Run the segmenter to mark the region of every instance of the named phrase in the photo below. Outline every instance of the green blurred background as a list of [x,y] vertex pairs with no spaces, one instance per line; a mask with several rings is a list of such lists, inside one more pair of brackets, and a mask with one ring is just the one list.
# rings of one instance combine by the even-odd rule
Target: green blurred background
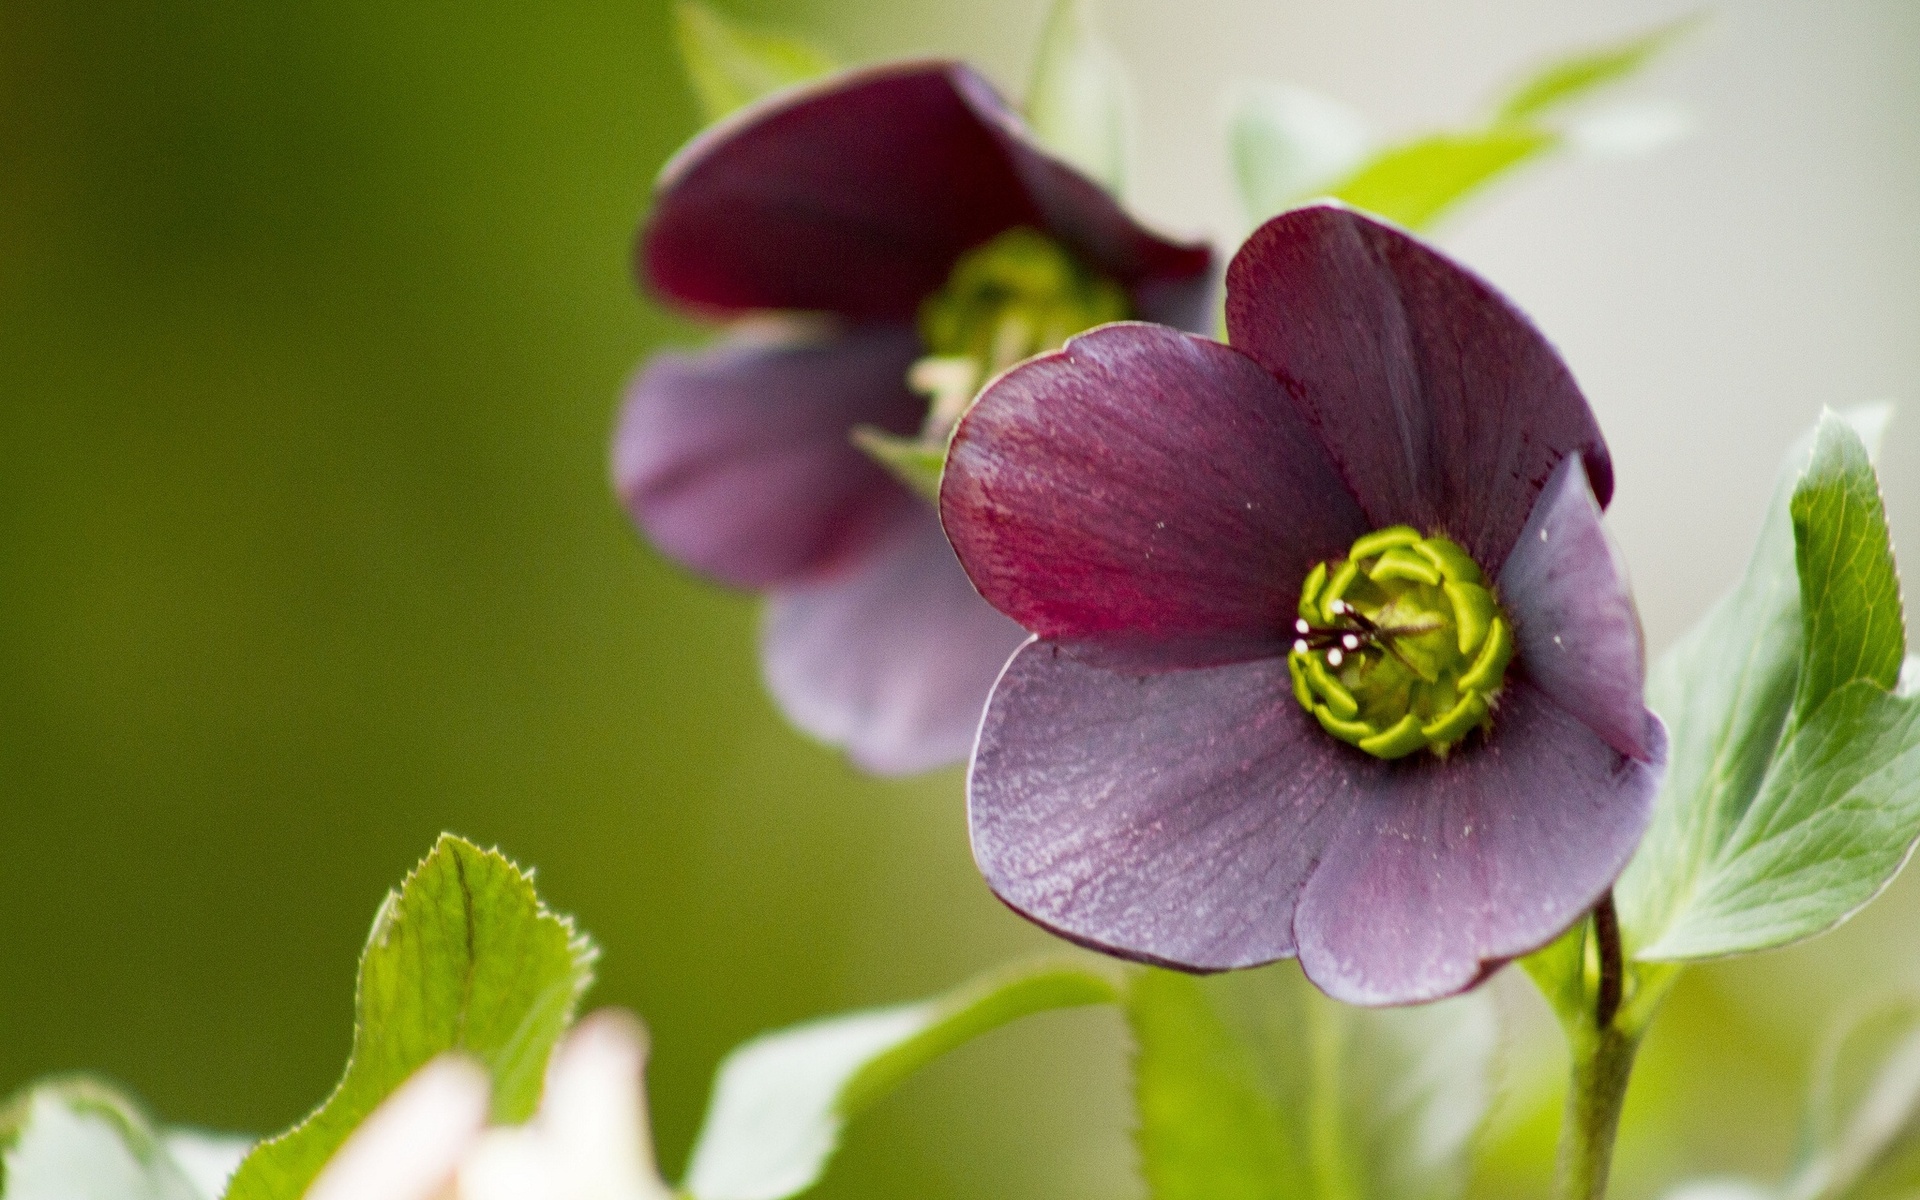
[[[684,577],[637,543],[607,494],[604,443],[620,385],[651,344],[691,336],[635,296],[626,256],[655,169],[696,124],[659,0],[583,0],[562,4],[13,0],[0,11],[0,852],[0,1092],[43,1071],[92,1067],[123,1079],[170,1119],[252,1132],[283,1127],[327,1093],[348,1047],[353,964],[377,902],[444,828],[504,847],[605,947],[595,1001],[635,1007],[657,1035],[652,1084],[663,1159],[678,1168],[723,1050],[757,1030],[831,1009],[911,997],[1044,942],[987,896],[967,858],[958,772],[904,785],[869,782],[783,727],[758,688],[753,605]],[[860,1123],[821,1196],[1131,1196],[1123,1040],[1110,1013],[1050,1015],[961,1051]],[[1916,889],[1905,885],[1864,920],[1805,950],[1690,976],[1651,1046],[1631,1110],[1621,1194],[1644,1196],[1684,1169],[1763,1169],[1785,1161],[1810,1036],[1847,995],[1911,975]],[[852,58],[936,47],[972,53],[1016,81],[1040,6],[765,2],[729,11],[808,30]],[[1500,992],[1517,1029],[1508,1093],[1477,1190],[1526,1195],[1544,1182],[1556,1092],[1553,1033],[1516,979]],[[1772,456],[1821,401],[1863,397],[1819,394],[1754,435],[1725,560],[1742,556]],[[1528,35],[1537,51],[1577,42],[1581,29]],[[1231,39],[1233,12],[1206,14]],[[1429,63],[1416,37],[1400,60]]]

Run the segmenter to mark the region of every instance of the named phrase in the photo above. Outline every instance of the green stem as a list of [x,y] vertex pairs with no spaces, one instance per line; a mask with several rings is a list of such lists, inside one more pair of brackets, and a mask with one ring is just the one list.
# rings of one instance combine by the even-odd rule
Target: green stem
[[1594,941],[1599,953],[1599,980],[1591,1010],[1567,1027],[1571,1067],[1569,1092],[1559,1145],[1555,1194],[1559,1200],[1604,1200],[1614,1146],[1631,1071],[1645,1024],[1620,1020],[1624,971],[1618,925],[1610,892],[1592,914]]

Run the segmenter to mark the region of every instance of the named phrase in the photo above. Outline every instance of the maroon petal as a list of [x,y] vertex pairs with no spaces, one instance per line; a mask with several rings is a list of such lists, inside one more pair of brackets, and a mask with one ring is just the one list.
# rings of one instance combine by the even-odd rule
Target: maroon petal
[[1198,666],[1283,652],[1302,582],[1315,562],[1338,556],[1369,526],[1300,413],[1266,371],[1229,347],[1164,328],[1128,323],[1102,327],[1007,373],[985,391],[955,433],[942,490],[942,512],[948,534],[974,583],[993,605],[1044,638],[1067,642],[1107,663],[1141,667]]
[[1272,658],[1219,667],[1131,676],[1084,664],[1048,642],[1033,642],[1013,658],[997,685],[981,730],[969,780],[969,813],[975,859],[993,891],[1013,909],[1070,940],[1120,956],[1193,970],[1217,970],[1255,965],[1294,954],[1294,906],[1323,851],[1351,811],[1364,756],[1330,739],[1294,703],[1284,660]]
[[[1350,789],[1343,798],[1347,816],[1300,897],[1294,925],[1302,967],[1331,997],[1358,1004],[1402,1004],[1434,999],[1467,989],[1500,963],[1543,946],[1591,908],[1622,870],[1647,826],[1660,765],[1623,757],[1529,683],[1517,679],[1506,688],[1491,739],[1470,741],[1444,762],[1427,756],[1366,767],[1366,785]],[[1665,759],[1664,733],[1655,722],[1650,731],[1654,759]]]
[[701,353],[656,354],[630,387],[613,444],[613,482],[631,517],[664,552],[694,569],[738,587],[759,587],[826,570],[856,554],[872,540],[892,513],[916,501],[849,440],[851,427],[865,422],[900,434],[915,430],[925,403],[905,388],[904,375],[918,352],[917,336],[903,328],[868,328],[817,345],[726,343]]
[[858,319],[911,320],[923,298],[942,284],[959,255],[1010,227],[1043,228],[1132,292],[1140,312],[1160,320],[1204,320],[1213,264],[1207,248],[1161,240],[1136,224],[1104,190],[1037,148],[990,86],[967,67],[947,62],[917,62],[849,72],[744,110],[694,139],[662,170],[654,209],[636,252],[639,272],[664,294],[685,304],[722,312],[767,309],[831,311]]
[[1601,524],[1601,513],[1589,487],[1580,456],[1570,454],[1554,472],[1498,577],[1498,592],[1514,623],[1518,665],[1541,690],[1620,753],[1645,761],[1651,758],[1654,719],[1644,706],[1644,641],[1624,565]]
[[779,588],[772,593],[763,629],[763,665],[769,687],[792,723],[823,741],[844,747],[857,764],[875,773],[903,775],[965,760],[994,680],[1026,633],[979,598],[958,565],[930,506],[917,503],[901,508],[872,552],[844,572],[816,581]]
[[1555,350],[1523,315],[1481,279],[1403,232],[1342,207],[1322,204],[1285,213],[1262,225],[1239,251],[1228,270],[1227,318],[1231,343],[1266,366],[1307,411],[1375,526],[1405,523],[1459,540],[1490,574],[1496,575],[1553,467],[1569,452],[1584,453],[1595,494],[1603,507],[1611,495],[1612,475],[1605,445],[1591,411]]

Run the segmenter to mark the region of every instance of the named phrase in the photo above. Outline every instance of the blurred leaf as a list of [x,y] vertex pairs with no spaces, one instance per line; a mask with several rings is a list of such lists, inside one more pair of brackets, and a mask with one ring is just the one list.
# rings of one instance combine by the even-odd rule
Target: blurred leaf
[[837,1146],[845,1122],[928,1062],[965,1042],[1019,1018],[1046,1010],[1113,1002],[1119,997],[1111,977],[1095,967],[1054,960],[995,972],[943,996],[920,1002],[819,1020],[756,1038],[737,1048],[723,1061],[681,1191],[697,1200],[781,1200],[816,1183]]
[[943,448],[929,445],[921,439],[902,437],[871,426],[858,426],[853,431],[853,439],[858,446],[896,476],[904,485],[938,505],[941,479],[946,456]]
[[1505,123],[1529,120],[1586,95],[1599,88],[1635,73],[1659,52],[1691,31],[1701,20],[1697,14],[1661,26],[1646,33],[1606,47],[1582,51],[1554,61],[1522,82],[1499,105],[1497,119]]
[[1093,34],[1087,0],[1055,0],[1041,40],[1025,103],[1027,121],[1040,142],[1119,196],[1126,183],[1129,134],[1127,86],[1123,69],[1111,50]]
[[497,1123],[523,1123],[536,1109],[549,1053],[572,1019],[576,1002],[590,981],[594,949],[567,918],[550,913],[538,899],[530,877],[499,854],[446,834],[380,910],[360,964],[353,1049],[344,1077],[324,1105],[292,1130],[258,1146],[237,1171],[226,1200],[297,1200],[322,1166],[359,1123],[402,1082],[440,1053],[460,1049],[486,1066],[493,1083],[492,1117]]
[[1349,107],[1313,92],[1277,83],[1251,82],[1240,84],[1229,111],[1229,139],[1236,181],[1245,213],[1255,225],[1313,196],[1352,173],[1365,160],[1372,138],[1363,119]]
[[1465,1188],[1471,1143],[1492,1103],[1496,1028],[1491,998],[1483,991],[1415,1008],[1374,1010],[1345,1007],[1317,993],[1292,964],[1200,980],[1152,970],[1135,977],[1126,1005],[1137,1048],[1135,1067],[1143,1170],[1155,1200],[1235,1200],[1271,1197],[1301,1200],[1452,1200]]
[[1668,101],[1638,101],[1614,104],[1561,123],[1559,129],[1566,147],[1575,153],[1594,158],[1624,158],[1640,156],[1668,146],[1691,135],[1695,122],[1684,106]]
[[1498,127],[1479,132],[1431,135],[1385,151],[1330,190],[1340,200],[1413,229],[1422,228],[1477,189],[1558,144],[1558,135],[1548,131],[1516,127]]
[[200,1190],[177,1163],[138,1106],[112,1086],[93,1079],[76,1077],[42,1082],[16,1097],[0,1112],[0,1200],[213,1200],[214,1193]]
[[256,1142],[255,1138],[212,1133],[194,1129],[170,1128],[162,1131],[161,1140],[167,1151],[199,1192],[208,1197],[219,1197],[223,1195],[232,1176]]
[[1904,997],[1865,1009],[1843,1024],[1823,1049],[1816,1064],[1800,1164],[1784,1191],[1797,1200],[1867,1200],[1911,1194],[1920,1186],[1920,1000]]
[[[1647,960],[1684,960],[1766,949],[1812,936],[1845,919],[1880,891],[1904,862],[1920,829],[1920,703],[1893,692],[1905,657],[1898,584],[1877,484],[1862,435],[1847,420],[1829,413],[1817,429],[1804,473],[1783,505],[1778,491],[1745,580],[1659,663],[1650,682],[1650,702],[1668,720],[1673,748],[1653,827],[1616,889],[1630,951]],[[1876,410],[1853,418],[1875,441],[1886,414]]]
[[832,73],[837,67],[825,53],[801,39],[733,24],[697,0],[679,0],[676,6],[676,39],[681,58],[708,122],[715,121],[760,98],[787,87]]
[[1552,943],[1538,951],[1518,960],[1563,1025],[1589,1020],[1596,1002],[1597,972],[1588,972],[1588,939],[1592,923],[1590,918],[1582,918]]

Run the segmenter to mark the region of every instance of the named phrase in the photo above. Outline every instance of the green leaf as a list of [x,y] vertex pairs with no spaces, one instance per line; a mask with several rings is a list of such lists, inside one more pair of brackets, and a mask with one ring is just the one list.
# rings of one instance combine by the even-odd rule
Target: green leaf
[[[1789,460],[1808,464],[1797,482],[1783,480],[1743,582],[1663,659],[1650,678],[1649,699],[1671,730],[1670,764],[1649,834],[1616,888],[1629,950],[1642,960],[1686,960],[1775,948],[1822,932],[1850,916],[1889,883],[1920,834],[1920,703],[1892,692],[1905,656],[1897,577],[1877,485],[1862,435],[1847,420],[1828,413],[1816,431],[1810,454],[1800,449]],[[1854,417],[1875,440],[1885,411]]]
[[1496,1030],[1491,1000],[1483,991],[1417,1008],[1372,1010],[1344,1007],[1317,993],[1292,964],[1200,980],[1155,970],[1134,976],[1125,1004],[1136,1043],[1135,1083],[1142,1165],[1153,1200],[1452,1200],[1465,1188],[1470,1145],[1491,1104]]
[[676,39],[681,58],[708,122],[715,121],[760,98],[790,86],[830,74],[837,68],[828,56],[804,40],[733,24],[697,0],[679,0],[676,6]]
[[1330,190],[1340,200],[1415,230],[1427,226],[1456,204],[1497,177],[1557,146],[1560,137],[1551,131],[1512,126],[1503,126],[1477,132],[1431,135],[1391,149],[1372,159]]
[[920,1002],[819,1020],[756,1038],[735,1049],[721,1065],[707,1113],[680,1190],[696,1200],[778,1200],[805,1190],[818,1180],[837,1145],[844,1123],[928,1062],[967,1041],[1024,1016],[1053,1009],[1114,1002],[1118,992],[1109,974],[1081,963],[1054,960],[996,972],[945,995]]
[[1246,216],[1257,224],[1324,191],[1353,172],[1365,161],[1372,138],[1363,119],[1346,105],[1307,90],[1274,83],[1248,82],[1239,85],[1230,106],[1229,139],[1236,181]]
[[1509,93],[1498,106],[1498,121],[1519,122],[1533,119],[1637,72],[1653,57],[1696,27],[1701,19],[1695,14],[1618,43],[1579,52],[1554,61],[1532,75]]
[[382,1100],[424,1064],[445,1051],[461,1050],[486,1066],[493,1082],[492,1117],[498,1123],[524,1122],[536,1109],[549,1053],[572,1019],[576,1003],[591,979],[592,945],[566,918],[548,912],[535,893],[531,878],[498,853],[446,834],[380,910],[360,963],[353,1049],[344,1077],[324,1105],[292,1130],[258,1146],[237,1171],[226,1200],[297,1200],[333,1152]]
[[871,426],[856,426],[852,433],[853,441],[871,457],[889,470],[907,487],[938,505],[941,481],[946,455],[943,447],[932,446],[920,439],[902,437]]
[[1087,0],[1055,0],[1041,39],[1026,98],[1025,113],[1029,126],[1044,145],[1117,195],[1124,191],[1130,138],[1128,97],[1124,71],[1110,49],[1093,34]]
[[213,1193],[201,1190],[177,1162],[138,1105],[109,1084],[81,1076],[45,1081],[17,1096],[0,1110],[0,1200],[213,1200]]

